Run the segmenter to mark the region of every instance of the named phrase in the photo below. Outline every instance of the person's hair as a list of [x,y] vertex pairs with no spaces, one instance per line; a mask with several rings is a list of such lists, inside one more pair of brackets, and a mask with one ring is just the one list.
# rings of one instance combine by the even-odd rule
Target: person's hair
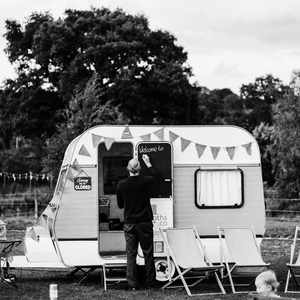
[[128,171],[133,174],[138,174],[140,172],[141,168],[139,161],[137,158],[133,158],[128,162],[127,169]]
[[258,282],[261,282],[271,286],[273,291],[276,291],[279,285],[279,283],[277,280],[275,272],[272,270],[268,270],[261,273],[257,276],[255,280],[255,282],[256,286]]

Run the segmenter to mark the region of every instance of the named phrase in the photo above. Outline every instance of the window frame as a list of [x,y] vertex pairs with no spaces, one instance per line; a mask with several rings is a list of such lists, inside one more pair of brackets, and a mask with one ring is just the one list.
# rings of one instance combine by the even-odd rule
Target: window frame
[[[237,209],[243,207],[244,203],[244,174],[242,169],[240,168],[199,168],[195,171],[194,176],[194,183],[195,189],[194,187],[195,192],[194,197],[195,206],[199,209]],[[238,205],[221,205],[217,206],[207,205],[199,205],[197,201],[197,191],[198,193],[197,184],[197,174],[202,171],[210,171],[214,172],[219,171],[239,171],[241,176],[241,203]]]

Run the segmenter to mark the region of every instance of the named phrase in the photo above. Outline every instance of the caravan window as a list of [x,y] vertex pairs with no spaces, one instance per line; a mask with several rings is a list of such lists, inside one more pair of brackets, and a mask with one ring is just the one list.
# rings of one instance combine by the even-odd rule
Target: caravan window
[[227,208],[237,208],[243,206],[243,172],[239,169],[228,169],[224,170],[208,169],[198,169],[195,174],[195,203],[198,208],[214,208],[218,207]]

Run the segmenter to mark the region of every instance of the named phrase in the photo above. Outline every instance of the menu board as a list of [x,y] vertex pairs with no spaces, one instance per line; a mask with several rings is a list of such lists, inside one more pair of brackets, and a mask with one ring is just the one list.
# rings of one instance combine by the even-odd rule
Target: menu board
[[169,198],[172,194],[172,157],[171,144],[164,142],[143,142],[138,145],[138,158],[142,167],[141,174],[145,175],[149,175],[149,171],[142,158],[142,154],[147,154],[153,167],[157,173],[157,179],[152,189],[152,198]]

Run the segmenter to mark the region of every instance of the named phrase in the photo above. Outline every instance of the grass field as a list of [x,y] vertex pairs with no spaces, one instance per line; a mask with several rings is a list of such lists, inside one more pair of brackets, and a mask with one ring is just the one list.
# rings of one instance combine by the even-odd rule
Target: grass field
[[[68,272],[62,271],[45,271],[13,270],[17,278],[17,289],[13,289],[0,284],[0,299],[29,299],[49,299],[49,285],[52,283],[58,283],[58,289],[59,299],[70,299],[74,300],[79,299],[129,299],[140,299],[138,300],[151,299],[159,300],[164,299],[172,300],[179,299],[190,299],[183,289],[171,289],[166,291],[156,290],[126,291],[125,284],[112,286],[107,293],[103,291],[100,273],[95,272],[87,281],[80,285],[77,283],[79,278],[68,278]],[[265,261],[271,263],[271,268],[274,269],[281,283],[280,292],[284,287],[287,271],[285,266],[289,258],[291,240],[264,240],[262,244],[262,251]],[[300,218],[295,217],[291,218],[277,217],[271,217],[267,219],[267,225],[266,236],[277,237],[292,237],[295,226],[300,224]],[[21,218],[19,219],[14,218],[5,220],[8,222],[8,231],[10,237],[22,238],[22,231],[14,231],[15,229],[22,230],[33,220]],[[224,296],[200,296],[192,298],[194,299],[225,299],[240,299],[250,299],[246,294],[235,295],[229,294]],[[210,282],[205,285],[209,289],[216,290],[216,286],[214,282]],[[18,248],[17,254],[22,254],[22,248]]]

